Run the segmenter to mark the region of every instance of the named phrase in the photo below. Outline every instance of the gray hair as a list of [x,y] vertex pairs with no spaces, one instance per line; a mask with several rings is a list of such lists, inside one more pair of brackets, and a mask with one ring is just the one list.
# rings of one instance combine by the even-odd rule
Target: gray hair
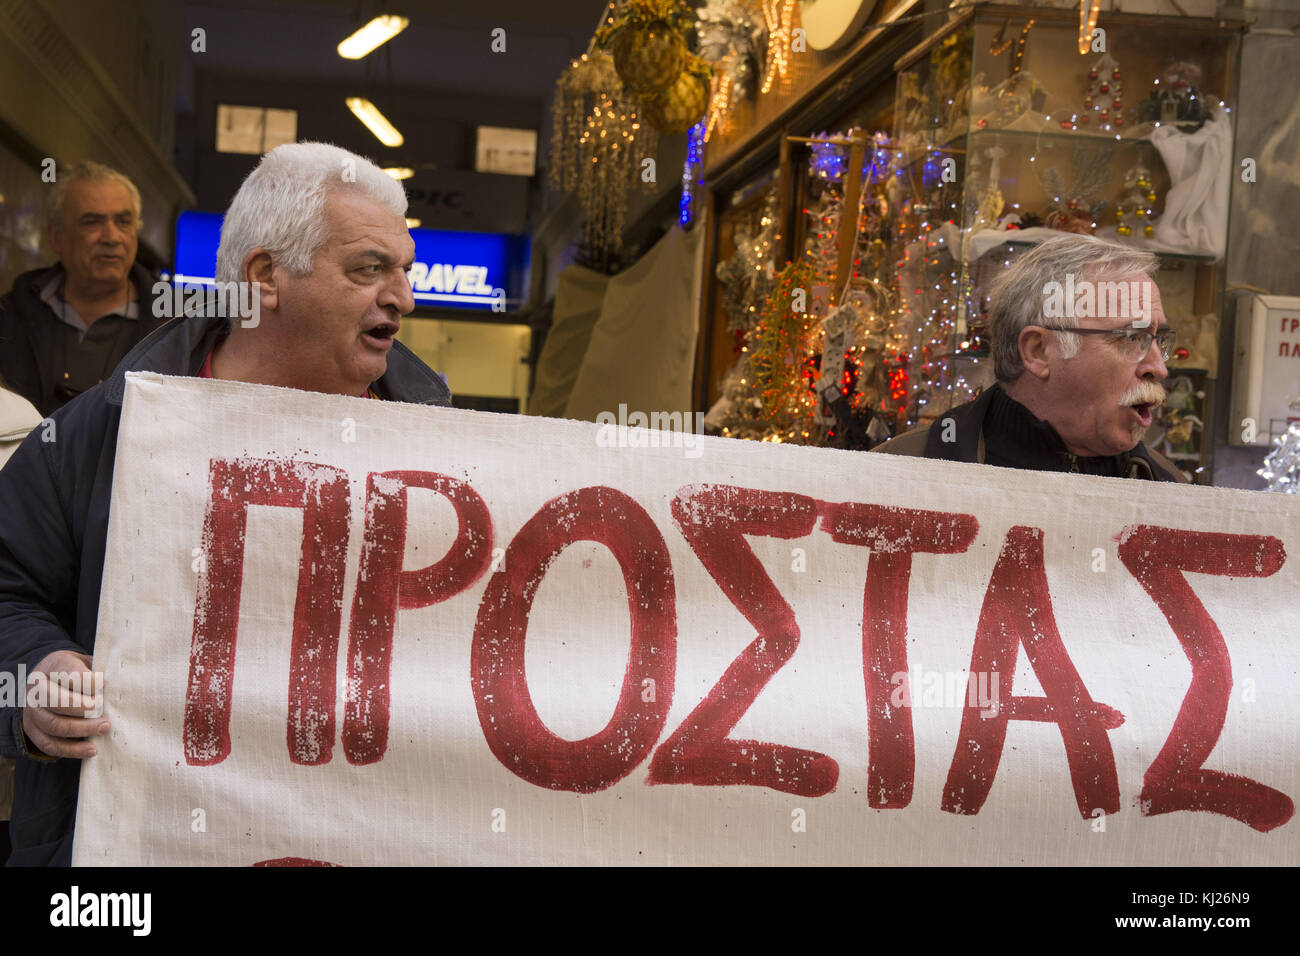
[[69,186],[79,181],[118,182],[126,188],[131,199],[138,228],[142,217],[142,202],[139,190],[130,178],[115,169],[93,161],[85,160],[74,165],[65,172],[57,173],[55,182],[47,197],[45,211],[47,228],[55,232],[61,232],[63,227],[63,215]]
[[[1064,234],[1046,240],[1019,257],[992,282],[988,312],[992,343],[991,348],[996,379],[1004,384],[1016,380],[1024,371],[1019,348],[1019,334],[1026,326],[1043,324],[1044,289],[1050,281],[1065,284],[1067,275],[1072,275],[1076,284],[1085,277],[1151,275],[1157,266],[1157,258],[1151,253],[1086,235]],[[1068,359],[1078,352],[1080,335],[1066,334],[1061,336],[1062,355]],[[1050,324],[1077,327],[1079,319],[1073,315],[1052,319]]]
[[281,145],[267,152],[237,191],[224,218],[217,257],[217,281],[240,282],[244,258],[255,248],[263,247],[295,276],[310,275],[314,256],[328,238],[324,207],[329,191],[351,188],[395,214],[404,217],[408,202],[403,187],[370,160],[328,143],[305,142]]

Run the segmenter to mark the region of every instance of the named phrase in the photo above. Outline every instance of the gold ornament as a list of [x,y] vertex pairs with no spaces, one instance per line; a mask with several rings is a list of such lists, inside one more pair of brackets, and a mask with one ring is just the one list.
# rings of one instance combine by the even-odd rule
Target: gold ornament
[[674,84],[661,93],[643,101],[643,111],[647,121],[662,133],[672,135],[685,133],[703,117],[710,101],[710,70],[707,64],[692,55]]
[[613,51],[615,68],[627,92],[642,95],[652,95],[668,88],[679,75],[687,55],[685,35],[695,29],[695,18],[681,0],[625,0],[618,12],[606,20],[594,35],[595,44]]
[[687,52],[685,43],[681,35],[661,21],[645,26],[630,26],[620,31],[614,40],[612,46],[617,73],[628,91],[644,96],[653,95],[665,90],[680,76]]

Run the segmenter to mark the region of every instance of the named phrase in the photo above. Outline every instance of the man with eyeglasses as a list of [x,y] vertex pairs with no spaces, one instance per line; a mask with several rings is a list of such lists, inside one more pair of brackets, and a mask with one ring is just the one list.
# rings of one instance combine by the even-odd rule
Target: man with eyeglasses
[[59,261],[55,266],[23,273],[0,302],[0,376],[47,417],[77,395],[106,379],[134,345],[168,320],[153,313],[153,279],[147,270],[135,264],[141,209],[140,193],[128,177],[106,166],[88,161],[58,172],[46,202],[46,236]]
[[989,309],[996,383],[973,401],[951,409],[932,424],[908,432],[874,449],[881,452],[1035,470],[1187,482],[1187,478],[1173,463],[1140,441],[1165,398],[1166,361],[1172,354],[1174,333],[1168,326],[1153,279],[1157,259],[1149,253],[1092,237],[1071,234],[1049,239],[1018,258],[992,285]]

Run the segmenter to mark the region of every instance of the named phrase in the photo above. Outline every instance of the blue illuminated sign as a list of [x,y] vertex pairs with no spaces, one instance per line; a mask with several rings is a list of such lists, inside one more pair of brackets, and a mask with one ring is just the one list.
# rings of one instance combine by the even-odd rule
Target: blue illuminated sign
[[445,306],[491,308],[494,301],[499,301],[498,310],[505,311],[505,303],[508,267],[508,237],[496,234],[439,231],[417,228],[409,230],[416,245],[415,258],[409,276],[416,301]]
[[[506,311],[513,282],[522,269],[521,253],[526,251],[527,242],[523,238],[498,234],[459,232],[414,228],[409,231],[415,243],[415,259],[409,274],[416,303],[439,307],[491,309],[495,302],[497,311]],[[177,223],[174,283],[214,286],[217,252],[223,215],[214,213],[189,211],[181,213]]]
[[187,211],[180,214],[177,223],[176,237],[175,274],[172,281],[178,285],[191,284],[214,285],[217,253],[223,216],[217,213]]

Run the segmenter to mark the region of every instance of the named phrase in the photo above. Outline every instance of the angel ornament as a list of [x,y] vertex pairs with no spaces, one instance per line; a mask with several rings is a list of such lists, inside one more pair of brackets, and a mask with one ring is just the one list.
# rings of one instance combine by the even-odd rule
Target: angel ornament
[[994,146],[982,151],[991,161],[986,187],[979,197],[974,221],[972,225],[972,231],[980,229],[996,229],[999,218],[1005,206],[1005,199],[999,188],[1000,170],[1000,159],[1008,153],[1000,147]]

